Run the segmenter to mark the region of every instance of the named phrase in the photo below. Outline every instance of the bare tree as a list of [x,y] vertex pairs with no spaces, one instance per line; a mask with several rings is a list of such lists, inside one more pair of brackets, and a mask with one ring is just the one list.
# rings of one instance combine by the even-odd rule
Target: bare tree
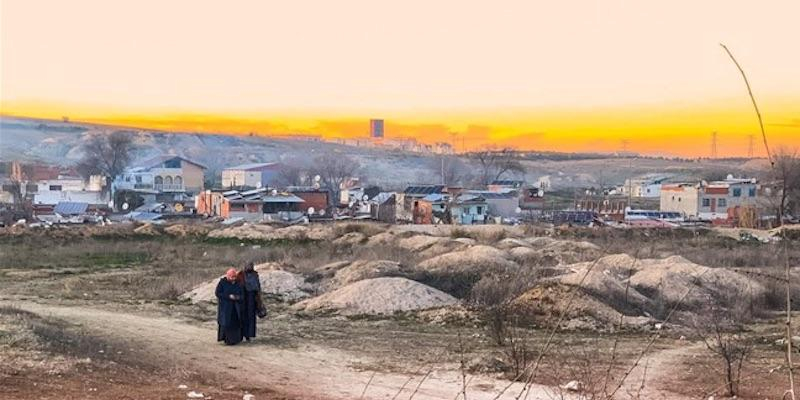
[[298,186],[302,185],[308,181],[308,176],[309,172],[307,168],[302,166],[300,162],[293,160],[282,162],[276,177],[276,184],[281,187],[292,186]]
[[525,170],[523,165],[517,158],[514,151],[508,148],[502,149],[488,149],[483,151],[471,153],[471,157],[478,161],[480,168],[480,180],[482,185],[487,185],[493,181],[501,178],[509,174],[524,174]]
[[441,156],[443,157],[432,160],[431,165],[431,171],[441,178],[441,182],[446,185],[456,186],[465,184],[474,178],[470,173],[471,167],[460,158],[455,156]]
[[78,171],[86,178],[92,175],[101,175],[105,177],[106,183],[104,190],[110,190],[111,181],[125,170],[131,162],[134,147],[132,135],[127,132],[121,131],[116,131],[108,135],[92,135],[82,147],[84,153],[83,157],[77,165]]
[[[785,216],[790,215],[797,216],[796,212],[800,206],[800,160],[797,156],[797,153],[786,149],[781,149],[774,157],[774,162],[773,167],[768,175],[766,184],[768,191],[765,197],[766,204],[779,216]],[[782,224],[783,220],[777,223]]]
[[350,157],[343,155],[329,153],[316,158],[311,169],[311,175],[319,175],[323,187],[327,187],[331,193],[331,197],[334,201],[338,201],[342,183],[355,175],[360,168],[359,163]]

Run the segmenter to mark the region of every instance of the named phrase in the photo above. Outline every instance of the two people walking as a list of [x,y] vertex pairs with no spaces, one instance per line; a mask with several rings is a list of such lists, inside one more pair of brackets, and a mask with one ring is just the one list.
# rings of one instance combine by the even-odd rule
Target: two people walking
[[246,265],[242,271],[237,271],[233,268],[228,269],[224,277],[220,279],[215,292],[218,302],[218,341],[222,341],[228,345],[235,345],[244,340],[248,341],[256,336],[257,317],[262,318],[266,316],[266,310],[261,297],[261,287],[258,273],[254,270],[254,266],[251,262]]

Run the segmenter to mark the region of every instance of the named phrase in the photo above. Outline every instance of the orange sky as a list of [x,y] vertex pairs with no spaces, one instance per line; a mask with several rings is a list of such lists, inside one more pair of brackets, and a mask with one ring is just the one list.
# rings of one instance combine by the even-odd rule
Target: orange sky
[[[219,1],[48,1],[2,0],[1,8],[0,110],[3,114],[105,122],[167,129],[223,132],[312,133],[330,137],[366,135],[369,117],[385,117],[388,136],[414,137],[425,142],[456,140],[471,149],[488,144],[557,151],[617,151],[623,147],[644,153],[695,156],[709,156],[711,131],[718,131],[718,155],[746,155],[749,138],[759,130],[740,75],[717,43],[725,42],[746,69],[761,107],[773,146],[800,146],[800,54],[798,50],[800,1],[560,1],[422,1],[388,2],[340,0],[335,2]],[[756,140],[755,155],[764,155],[760,140]]]

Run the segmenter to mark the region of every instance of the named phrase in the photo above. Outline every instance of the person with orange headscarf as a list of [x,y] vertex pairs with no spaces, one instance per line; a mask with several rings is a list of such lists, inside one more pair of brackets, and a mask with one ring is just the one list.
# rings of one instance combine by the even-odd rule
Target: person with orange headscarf
[[215,292],[218,302],[218,341],[223,341],[228,345],[234,345],[239,343],[243,340],[242,329],[242,306],[243,290],[241,285],[237,280],[237,271],[233,268],[229,268],[224,277],[220,279]]

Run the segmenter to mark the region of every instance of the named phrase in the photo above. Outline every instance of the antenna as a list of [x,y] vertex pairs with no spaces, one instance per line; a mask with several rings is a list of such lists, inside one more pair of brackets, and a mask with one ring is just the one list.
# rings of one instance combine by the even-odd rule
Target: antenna
[[627,153],[629,144],[630,144],[630,140],[628,139],[622,139],[620,143],[621,143],[621,148],[622,153]]
[[753,158],[754,154],[754,141],[755,137],[753,134],[749,134],[751,135],[748,135],[748,146],[747,157],[749,158]]
[[711,158],[717,158],[717,136],[718,136],[716,131],[713,131],[711,135]]

